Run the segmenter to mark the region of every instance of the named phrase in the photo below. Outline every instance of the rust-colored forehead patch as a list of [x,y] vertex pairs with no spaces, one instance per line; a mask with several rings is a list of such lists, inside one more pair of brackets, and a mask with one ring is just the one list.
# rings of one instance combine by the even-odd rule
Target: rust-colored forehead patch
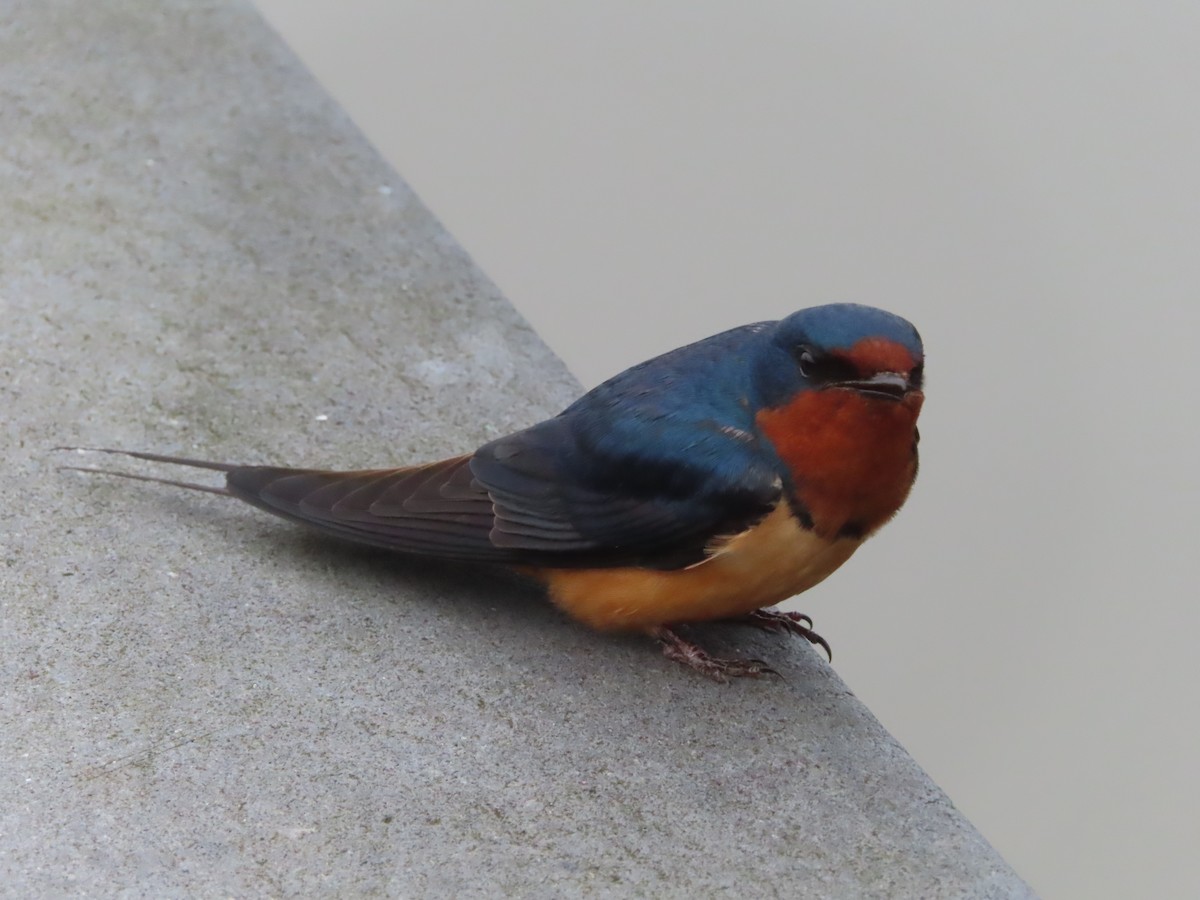
[[860,340],[847,350],[834,350],[833,355],[852,363],[861,375],[866,376],[881,372],[908,373],[917,363],[908,349],[899,343],[883,338],[875,337]]

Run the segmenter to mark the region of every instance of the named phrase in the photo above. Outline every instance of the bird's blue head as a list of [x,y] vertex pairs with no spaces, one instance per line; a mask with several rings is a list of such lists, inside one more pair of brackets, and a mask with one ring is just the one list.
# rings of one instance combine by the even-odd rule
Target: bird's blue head
[[771,406],[801,389],[838,388],[852,390],[873,398],[898,401],[921,389],[923,377],[923,346],[918,332],[907,320],[881,309],[857,304],[831,304],[798,311],[775,323],[771,337],[772,359],[768,369],[759,374],[767,405]]

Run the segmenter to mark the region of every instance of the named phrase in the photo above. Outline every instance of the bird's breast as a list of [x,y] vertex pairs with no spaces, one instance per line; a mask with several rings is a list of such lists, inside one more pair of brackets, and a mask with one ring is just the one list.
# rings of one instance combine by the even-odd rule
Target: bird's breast
[[760,429],[772,444],[791,474],[796,497],[811,518],[814,530],[827,537],[850,534],[865,538],[891,518],[907,498],[917,472],[916,422],[924,398],[920,391],[911,391],[902,401],[874,397],[852,390],[835,388],[802,392],[782,407],[761,411],[756,418]]
[[846,561],[862,541],[850,538],[826,539],[800,525],[787,504],[782,501],[766,518],[748,530],[718,543],[707,560],[684,569],[666,571],[635,568],[583,569],[548,569],[533,573],[547,584],[551,599],[569,615],[599,630],[640,630],[657,626],[735,617],[777,603],[816,585]]

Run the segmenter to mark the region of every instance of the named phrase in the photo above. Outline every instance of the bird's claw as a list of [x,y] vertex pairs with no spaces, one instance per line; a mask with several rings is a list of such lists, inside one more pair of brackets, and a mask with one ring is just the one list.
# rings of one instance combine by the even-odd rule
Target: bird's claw
[[760,659],[730,659],[713,657],[695,643],[688,641],[669,628],[660,628],[653,631],[653,636],[660,642],[664,656],[669,659],[687,666],[719,682],[727,682],[729,678],[740,677],[757,677],[780,674]]
[[812,629],[813,622],[809,616],[801,613],[767,609],[759,609],[734,621],[764,630],[778,633],[783,632],[795,634],[822,648],[831,663],[832,653],[828,641]]

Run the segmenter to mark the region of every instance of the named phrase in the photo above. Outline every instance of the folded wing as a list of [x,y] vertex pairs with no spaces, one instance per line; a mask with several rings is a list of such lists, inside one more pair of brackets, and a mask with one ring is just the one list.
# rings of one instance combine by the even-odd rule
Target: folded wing
[[701,561],[720,539],[738,533],[763,518],[782,496],[778,475],[743,444],[735,444],[718,429],[697,429],[684,441],[671,440],[658,447],[602,452],[572,431],[570,422],[560,417],[486,445],[474,454],[418,467],[345,473],[263,467],[238,468],[226,474],[230,493],[271,512],[359,542],[442,559],[568,567],[644,566],[673,569]]

